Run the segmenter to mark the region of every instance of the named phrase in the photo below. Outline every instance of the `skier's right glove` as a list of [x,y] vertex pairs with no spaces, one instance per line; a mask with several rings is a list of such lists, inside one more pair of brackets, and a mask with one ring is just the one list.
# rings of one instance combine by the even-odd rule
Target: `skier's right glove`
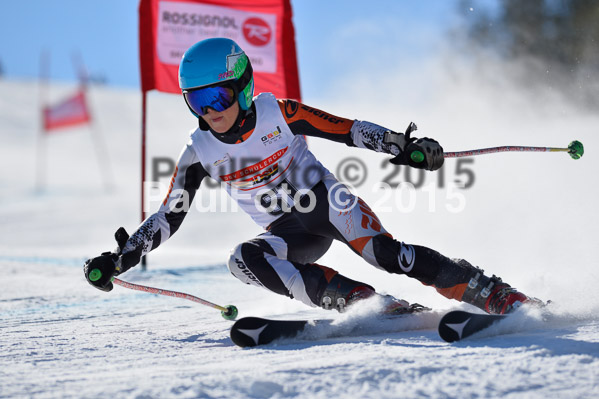
[[112,281],[115,276],[119,274],[120,268],[117,267],[117,263],[119,259],[118,254],[111,252],[104,252],[99,256],[92,259],[88,259],[85,263],[84,268],[84,273],[87,280],[91,285],[103,291],[108,292],[113,289],[113,285]]
[[120,227],[114,235],[118,245],[117,249],[113,252],[103,252],[100,256],[87,260],[84,266],[84,273],[87,280],[91,285],[103,291],[110,292],[113,288],[113,278],[126,271],[140,262],[142,250],[141,246],[122,254],[129,236],[123,227]]

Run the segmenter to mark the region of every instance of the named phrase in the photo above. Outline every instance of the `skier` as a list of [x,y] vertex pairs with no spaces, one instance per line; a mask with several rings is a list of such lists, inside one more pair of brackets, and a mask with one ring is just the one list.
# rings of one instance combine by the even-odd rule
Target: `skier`
[[[370,122],[341,118],[294,101],[277,99],[271,93],[263,93],[255,97],[252,67],[249,58],[233,40],[215,37],[197,43],[184,52],[179,69],[179,84],[188,108],[198,119],[199,125],[180,154],[169,192],[157,212],[148,217],[117,252],[104,254],[86,262],[84,269],[88,282],[100,290],[111,291],[113,277],[125,272],[140,262],[141,257],[162,244],[178,230],[203,179],[208,176],[222,183],[228,192],[265,232],[233,248],[228,261],[229,271],[240,280],[301,301],[310,306],[342,311],[356,301],[379,294],[368,284],[347,278],[329,267],[315,263],[328,249],[334,239],[342,242],[371,265],[393,274],[404,274],[434,288],[445,297],[468,303],[492,314],[505,314],[524,302],[537,301],[522,294],[494,275],[490,277],[463,259],[452,260],[429,248],[397,241],[384,228],[379,219],[363,200],[355,196],[328,171],[308,149],[304,136],[313,136],[392,155],[391,163],[434,171],[444,164],[443,148],[434,139],[410,137],[415,126],[411,124],[406,133],[398,133]],[[384,312],[405,313],[419,310],[422,306],[386,296]],[[94,282],[90,278],[90,271],[99,268],[103,276]],[[422,154],[420,162],[413,161],[410,155],[415,152]]]

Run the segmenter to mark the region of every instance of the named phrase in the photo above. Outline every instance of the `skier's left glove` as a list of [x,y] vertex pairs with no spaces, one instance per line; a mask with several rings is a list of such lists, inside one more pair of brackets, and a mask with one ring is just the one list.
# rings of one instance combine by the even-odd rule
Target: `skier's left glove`
[[428,138],[420,138],[410,137],[412,132],[418,129],[412,121],[406,130],[403,137],[399,134],[389,131],[385,132],[383,143],[388,144],[393,144],[399,148],[400,153],[389,161],[397,165],[406,165],[417,168],[424,169],[431,171],[437,170],[442,167],[444,160],[443,149],[436,140]]

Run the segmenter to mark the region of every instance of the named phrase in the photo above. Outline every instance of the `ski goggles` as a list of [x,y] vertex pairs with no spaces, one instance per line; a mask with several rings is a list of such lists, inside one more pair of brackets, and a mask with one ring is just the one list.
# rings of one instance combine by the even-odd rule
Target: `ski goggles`
[[216,86],[208,87],[186,91],[182,92],[186,102],[193,112],[201,116],[206,115],[208,108],[210,108],[217,112],[221,112],[227,109],[233,105],[237,99],[234,89],[229,85],[222,86]]

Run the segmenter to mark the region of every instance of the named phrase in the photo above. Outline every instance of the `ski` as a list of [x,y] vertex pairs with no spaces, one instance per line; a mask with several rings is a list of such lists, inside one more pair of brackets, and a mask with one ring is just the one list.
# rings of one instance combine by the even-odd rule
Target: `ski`
[[325,324],[330,325],[333,320],[276,320],[254,317],[245,317],[236,321],[232,327],[230,333],[231,339],[237,346],[244,347],[251,347],[268,344],[275,340],[285,338],[292,338],[301,332],[309,325]]
[[487,328],[499,321],[504,319],[508,315],[497,315],[472,313],[464,311],[451,311],[443,316],[439,324],[438,329],[439,334],[442,339],[447,342],[454,342],[459,341]]
[[[373,326],[368,322],[351,325],[333,325],[334,319],[275,320],[256,317],[247,317],[237,320],[231,328],[230,333],[231,340],[240,347],[251,347],[268,344],[278,339],[293,338],[302,333],[304,339],[320,339],[345,336],[357,336],[365,334],[376,334],[379,327]],[[431,310],[427,308],[421,308],[410,313],[391,315],[379,315],[369,321],[376,320],[383,323],[387,323],[402,319],[407,320],[411,316],[429,313]],[[383,325],[381,331],[403,331],[421,328],[413,324],[413,321],[399,325]]]

